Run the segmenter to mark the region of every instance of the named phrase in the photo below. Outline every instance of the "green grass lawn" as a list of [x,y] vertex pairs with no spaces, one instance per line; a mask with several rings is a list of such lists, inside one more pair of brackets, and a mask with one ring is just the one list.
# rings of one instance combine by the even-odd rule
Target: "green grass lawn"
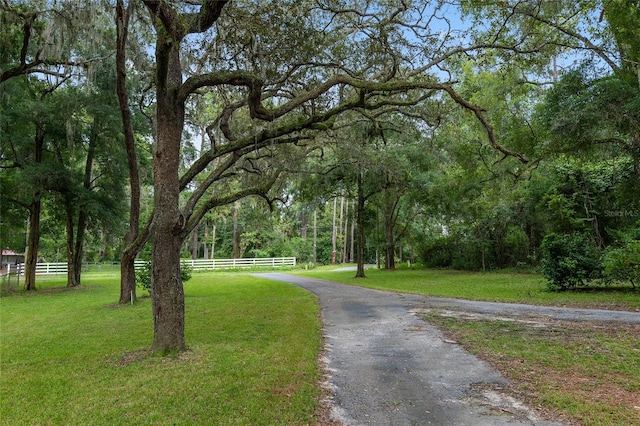
[[[65,290],[63,277],[38,280],[39,290],[31,294],[20,291],[0,299],[0,424],[5,425],[95,425],[142,424],[297,425],[316,424],[319,394],[317,357],[322,345],[318,304],[313,296],[298,287],[236,273],[197,273],[185,284],[186,306],[186,337],[190,350],[176,357],[154,357],[147,352],[153,338],[150,298],[142,298],[133,306],[113,306],[119,295],[118,272],[114,269],[84,275],[82,288]],[[452,335],[472,352],[490,361],[506,376],[514,380],[514,391],[527,395],[533,403],[585,424],[632,424],[639,411],[631,401],[639,395],[638,328],[575,328],[565,325],[537,330],[495,322],[442,319],[435,315],[425,318]],[[539,275],[507,273],[478,273],[432,270],[367,271],[367,279],[354,279],[352,271],[340,272],[319,268],[298,274],[374,288],[444,297],[566,306],[597,307],[640,310],[640,293],[629,288],[560,293],[549,292]]]
[[113,306],[119,295],[117,275],[85,274],[82,288],[65,290],[63,279],[39,280],[40,290],[29,294],[20,292],[0,299],[0,423],[4,425],[118,425],[141,424],[300,425],[313,423],[319,397],[317,357],[322,345],[318,305],[312,295],[296,287],[240,274],[198,273],[185,286],[187,352],[173,358],[154,357],[146,353],[152,342],[152,318],[149,298],[143,298],[134,306]]
[[330,280],[369,288],[434,296],[477,300],[559,306],[604,308],[605,309],[640,310],[640,291],[627,287],[607,287],[576,292],[552,292],[547,290],[546,283],[541,275],[520,273],[492,272],[485,273],[445,270],[422,270],[424,269],[387,271],[372,268],[367,270],[365,279],[354,279],[354,271],[335,271],[330,268],[319,268],[311,270],[296,272],[300,275]]

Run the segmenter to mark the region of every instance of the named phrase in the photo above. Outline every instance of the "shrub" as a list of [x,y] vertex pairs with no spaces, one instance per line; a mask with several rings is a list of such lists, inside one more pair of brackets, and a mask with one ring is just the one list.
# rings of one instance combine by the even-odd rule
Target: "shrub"
[[453,253],[454,251],[453,246],[454,244],[451,237],[446,236],[438,239],[422,247],[420,253],[421,261],[429,268],[447,268],[452,266]]
[[640,241],[630,241],[622,247],[607,250],[603,258],[604,274],[605,278],[609,281],[623,281],[630,282],[635,289],[636,282],[640,282]]
[[150,292],[151,290],[151,262],[147,261],[142,266],[137,269],[135,273],[136,279],[136,284],[137,286]]
[[193,268],[188,264],[184,263],[181,263],[180,276],[181,274],[181,281],[184,283],[190,280],[192,277]]
[[556,291],[567,290],[587,286],[591,280],[602,277],[602,258],[600,250],[594,246],[584,234],[560,234],[552,233],[545,236],[542,243],[542,271],[544,276],[548,281],[548,289]]
[[[136,272],[136,285],[141,288],[151,292],[152,283],[151,272],[151,262],[145,262]],[[191,279],[192,275],[192,267],[185,263],[182,263],[180,271],[182,283],[186,282]]]

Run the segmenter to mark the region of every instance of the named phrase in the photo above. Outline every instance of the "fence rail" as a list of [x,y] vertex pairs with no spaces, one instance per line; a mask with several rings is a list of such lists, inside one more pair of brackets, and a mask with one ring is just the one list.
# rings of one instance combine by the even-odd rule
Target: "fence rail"
[[[182,260],[181,263],[189,266],[195,271],[203,271],[221,269],[248,268],[257,267],[271,267],[292,266],[296,265],[296,257],[280,257],[278,258],[252,258],[230,259],[200,259],[194,260],[190,259]],[[137,269],[146,263],[145,261],[136,261],[135,265]]]
[[[250,268],[257,267],[271,267],[296,266],[296,257],[279,257],[277,258],[253,258],[231,259],[200,259],[196,260],[188,259],[184,259],[180,262],[189,266],[195,271],[209,271],[219,269]],[[44,275],[67,274],[67,262],[59,262],[57,263],[38,263],[36,266],[36,275]],[[24,264],[17,264],[16,268],[17,274],[24,275]],[[145,265],[146,261],[135,261],[135,268],[138,269]]]
[[[36,263],[36,275],[45,275],[66,274],[68,270],[66,262],[58,262],[54,263]],[[16,269],[18,275],[24,275],[24,264],[18,264]]]

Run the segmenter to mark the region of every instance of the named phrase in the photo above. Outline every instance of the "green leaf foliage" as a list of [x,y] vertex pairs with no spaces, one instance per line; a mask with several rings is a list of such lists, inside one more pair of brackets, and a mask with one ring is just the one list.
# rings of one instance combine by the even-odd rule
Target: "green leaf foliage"
[[604,274],[605,278],[613,282],[619,281],[624,282],[630,282],[635,289],[636,284],[640,282],[640,241],[635,241],[631,241],[619,248],[611,248],[606,251],[603,257]]
[[602,277],[602,267],[601,252],[589,240],[584,234],[560,234],[552,233],[545,236],[542,243],[542,271],[544,276],[548,281],[548,289],[556,291],[569,290],[588,286],[592,280]]

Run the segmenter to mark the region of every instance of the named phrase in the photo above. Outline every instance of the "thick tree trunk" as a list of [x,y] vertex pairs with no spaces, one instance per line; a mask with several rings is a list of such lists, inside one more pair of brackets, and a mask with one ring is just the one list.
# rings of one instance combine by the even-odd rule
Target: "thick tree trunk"
[[74,287],[78,285],[76,281],[76,266],[74,260],[75,239],[74,212],[71,194],[65,192],[64,196],[65,202],[66,226],[66,240],[67,274],[67,287]]
[[395,270],[395,247],[396,246],[387,244],[386,246],[385,255],[385,269],[391,271]]
[[137,300],[135,270],[135,263],[136,254],[130,252],[124,251],[121,257],[120,270],[121,283],[120,290],[119,304],[133,303]]
[[121,282],[119,304],[125,304],[137,301],[136,289],[135,266],[135,260],[139,252],[149,239],[150,235],[150,227],[148,226],[138,234],[137,238],[129,243],[126,243],[131,237],[129,231],[125,236],[125,248],[122,253],[120,268]]
[[[162,212],[162,208],[156,218],[156,223],[153,238],[152,265],[152,309],[154,321],[154,337],[152,347],[152,351],[164,354],[184,350],[186,345],[184,335],[184,295],[183,286],[180,275],[180,250],[182,243],[182,239],[177,237],[174,232],[174,225],[178,216],[175,212]],[[157,207],[167,204],[161,200],[155,203]]]
[[181,83],[180,59],[178,46],[159,35],[156,49],[157,71],[158,69],[156,118],[157,126],[157,139],[154,151],[154,210],[152,248],[152,308],[154,320],[154,338],[151,351],[162,353],[178,352],[185,349],[184,326],[184,293],[180,273],[180,250],[185,237],[186,220],[179,210],[179,158],[181,143],[181,135],[184,123],[184,106],[177,98],[177,93]]
[[[40,236],[40,224],[41,208],[42,204],[41,199],[42,195],[38,183],[33,195],[32,200],[28,208],[29,212],[27,235],[27,242],[25,262],[25,290],[30,291],[36,289],[36,268],[38,255]],[[38,121],[36,123],[36,130],[34,156],[35,164],[42,164],[44,147],[44,133],[42,124]]]
[[[81,202],[77,213],[78,215],[75,232],[73,231],[74,225],[74,205],[77,201],[73,199],[72,194],[68,193],[65,196],[67,207],[67,237],[68,259],[68,274],[67,287],[75,287],[81,285],[81,278],[84,238],[87,225],[87,208],[85,203]],[[91,191],[92,169],[98,141],[98,135],[100,126],[98,121],[94,120],[92,131],[88,147],[83,182],[83,189],[87,192]]]
[[74,219],[74,201],[72,195],[68,193],[64,195],[65,200],[66,222],[67,269],[67,287],[75,287],[80,285],[81,277],[83,246],[83,242],[86,226],[86,214],[83,207],[80,207],[77,224]]
[[[121,282],[119,303],[124,304],[135,301],[137,299],[134,263],[137,255],[144,242],[135,244],[139,233],[140,199],[140,187],[136,148],[132,122],[131,112],[128,105],[128,97],[126,87],[126,44],[128,36],[128,25],[130,10],[125,11],[123,0],[117,0],[116,9],[117,44],[116,59],[117,77],[116,84],[119,104],[123,125],[123,132],[128,164],[130,188],[130,199],[129,226],[124,238],[124,249],[121,258]],[[128,4],[131,8],[132,1]]]
[[79,286],[81,282],[82,263],[83,255],[84,237],[86,229],[86,213],[84,209],[82,209],[79,214],[78,222],[76,232],[76,238],[72,260],[73,264],[73,281],[68,281],[67,286],[72,287]]
[[36,269],[40,236],[40,225],[41,201],[40,192],[36,191],[33,201],[29,206],[28,234],[25,261],[25,290],[30,291],[36,289]]
[[[154,173],[154,204],[152,250],[152,308],[154,320],[154,340],[152,346],[153,352],[166,353],[185,350],[184,327],[184,295],[180,272],[180,248],[186,236],[187,219],[181,212],[179,206],[180,183],[179,178],[179,166],[182,131],[184,127],[184,100],[178,97],[182,82],[182,74],[180,60],[180,42],[186,34],[186,15],[173,14],[173,6],[169,2],[144,0],[156,27],[156,142],[153,155]],[[215,24],[227,0],[201,2],[201,11],[191,30],[202,33]]]

